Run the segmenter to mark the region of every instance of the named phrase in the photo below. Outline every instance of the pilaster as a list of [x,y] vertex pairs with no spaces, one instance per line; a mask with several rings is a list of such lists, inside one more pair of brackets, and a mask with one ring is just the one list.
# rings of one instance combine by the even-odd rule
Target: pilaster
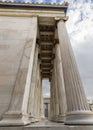
[[31,88],[32,78],[33,74],[32,73],[34,60],[36,44],[37,30],[37,17],[31,17],[31,23],[30,28],[31,28],[28,35],[26,45],[25,43],[23,54],[21,58],[21,60],[17,76],[14,88],[13,93],[10,104],[8,111],[4,113],[3,118],[0,122],[0,126],[7,126],[12,125],[10,126],[21,125],[25,125],[30,123],[32,121],[29,118],[28,108],[30,92]]

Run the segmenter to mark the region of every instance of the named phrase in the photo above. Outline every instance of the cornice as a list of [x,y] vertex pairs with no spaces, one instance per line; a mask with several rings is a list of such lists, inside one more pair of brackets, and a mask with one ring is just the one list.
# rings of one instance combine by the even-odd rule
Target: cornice
[[55,11],[51,10],[41,10],[43,11],[39,10],[32,10],[22,9],[24,10],[16,9],[12,9],[0,8],[0,16],[4,16],[17,17],[32,17],[36,16],[41,17],[53,17],[53,18],[57,17],[61,17],[65,16],[65,12],[63,11],[59,11],[53,10]]
[[42,10],[40,9],[45,10],[49,10],[53,11],[51,10],[56,11],[64,11],[66,13],[67,12],[68,4],[66,2],[60,5],[61,4],[50,4],[36,3],[24,3],[26,2],[22,3],[10,2],[0,2],[0,8],[11,9],[20,9],[33,10],[33,9],[36,10]]

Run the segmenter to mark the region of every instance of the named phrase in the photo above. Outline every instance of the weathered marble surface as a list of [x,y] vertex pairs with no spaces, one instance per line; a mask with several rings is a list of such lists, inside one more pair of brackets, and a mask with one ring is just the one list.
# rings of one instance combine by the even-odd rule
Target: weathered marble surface
[[[31,18],[15,17],[4,17],[0,16],[0,117],[4,112],[8,110],[9,105],[10,101],[13,91],[15,84],[16,78],[20,64],[22,55],[23,53],[24,46],[26,43],[28,48],[29,46],[29,42],[27,38],[30,30],[29,27],[31,23]],[[25,54],[24,58],[25,57],[24,65],[22,66],[25,66],[27,61],[28,53],[29,55],[29,50],[26,50]],[[25,72],[25,69],[20,69],[24,71],[20,71],[20,75]],[[22,79],[24,78],[22,77],[21,77]],[[26,67],[21,67],[24,68]],[[29,40],[31,40],[30,38]]]
[[[2,84],[1,83],[0,87],[4,91],[1,91],[0,95],[1,97],[3,93],[3,97],[0,98],[0,101],[7,101],[7,105],[6,109],[1,103],[3,110],[1,108],[0,111],[2,113],[4,113],[1,120],[0,123],[1,126],[18,125],[23,125],[30,122],[29,117],[30,112],[29,111],[29,99],[33,97],[29,97],[30,95],[30,91],[32,91],[33,87],[31,86],[33,74],[32,69],[33,71],[34,60],[38,61],[36,60],[38,59],[34,58],[35,54],[36,43],[37,31],[37,17],[23,18],[13,17],[0,17],[2,27],[1,25],[0,31],[1,35],[0,40],[0,45],[1,45],[3,49],[0,50],[0,62],[1,66],[0,67],[0,75],[1,79],[0,80]],[[2,76],[7,79],[3,80],[2,80]],[[8,85],[10,87],[7,89]],[[37,55],[38,57],[38,53],[37,51]],[[3,86],[4,86],[3,89],[2,86]],[[6,100],[7,98],[8,100],[8,101]],[[5,46],[5,50],[4,48]]]
[[[37,15],[38,13],[42,14],[38,16],[46,17],[45,16],[50,18],[50,15],[53,19],[56,15],[59,16],[64,16],[64,12],[59,12],[61,13],[55,11],[51,13],[51,11],[47,12],[48,11],[40,11],[36,10],[35,13],[33,10],[29,12],[29,10],[26,11],[18,10],[13,11],[11,8],[8,12],[4,9],[0,9],[0,25],[0,81],[0,118],[3,113],[8,112],[3,116],[3,120],[0,123],[1,126],[3,125],[14,126],[21,125],[22,127],[4,127],[0,127],[0,129],[14,129],[28,130],[35,129],[33,130],[41,129],[45,130],[47,129],[52,130],[50,129],[57,130],[55,129],[64,130],[93,130],[93,126],[80,126],[77,124],[93,124],[93,113],[89,109],[82,85],[74,57],[73,52],[71,48],[67,32],[65,27],[64,20],[60,21],[58,17],[57,25],[59,42],[61,50],[61,54],[64,80],[67,100],[67,108],[66,119],[65,124],[76,124],[79,126],[69,126],[61,124],[48,123],[46,122],[42,124],[35,124],[37,125],[32,124],[28,126],[23,126],[28,123],[27,121],[31,122],[29,116],[36,116],[37,121],[41,119],[42,113],[41,108],[42,110],[41,102],[42,104],[41,97],[41,89],[42,84],[41,83],[39,61],[37,65],[36,65],[34,61],[37,33],[37,23],[38,25]],[[57,99],[58,95],[55,96],[56,90],[55,88],[57,83],[55,79],[57,79],[56,73],[54,69],[53,74],[52,81],[51,85],[53,89],[51,89],[52,97],[51,107],[52,111],[52,118],[59,114],[57,110],[59,103]],[[36,80],[34,84],[34,91],[32,96],[30,93],[33,87],[31,86],[33,73],[35,74]],[[33,65],[37,66],[34,72]],[[31,104],[31,102],[34,99],[34,104]],[[60,86],[63,84],[59,82]],[[32,110],[29,108],[33,106]],[[1,15],[4,15],[3,18]],[[46,18],[43,19],[46,20]]]
[[77,65],[75,59],[74,55],[69,38],[65,25],[65,23],[63,19],[62,19],[57,23],[58,31],[59,43],[61,51],[61,56],[63,68],[63,72],[65,88],[66,92],[67,106],[67,110],[65,124],[73,124],[77,125],[82,124],[82,125],[87,124],[93,124],[93,112],[91,112],[88,105],[86,96],[84,90],[83,86],[79,73]]
[[75,125],[72,126],[64,125],[61,123],[57,123],[49,122],[45,121],[45,122],[36,123],[26,126],[22,127],[24,126],[20,127],[0,127],[0,130],[93,130],[93,126],[73,126]]
[[58,43],[55,47],[55,54],[56,54],[55,58],[56,62],[55,61],[56,71],[57,78],[56,76],[57,82],[58,95],[59,103],[59,114],[56,120],[58,122],[64,122],[65,118],[65,115],[67,110],[67,106],[65,105],[67,105],[66,100],[65,88],[64,83],[63,70],[62,65],[61,54],[59,45]]

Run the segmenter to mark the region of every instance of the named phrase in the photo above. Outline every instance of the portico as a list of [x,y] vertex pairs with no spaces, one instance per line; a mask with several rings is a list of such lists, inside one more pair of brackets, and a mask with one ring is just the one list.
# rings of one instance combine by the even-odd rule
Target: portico
[[0,69],[0,78],[1,76],[0,82],[2,82],[0,89],[4,92],[0,102],[0,107],[3,103],[2,102],[3,99],[5,103],[6,98],[8,98],[6,105],[1,111],[0,118],[1,116],[0,126],[22,126],[30,124],[33,124],[33,122],[40,122],[45,119],[44,116],[43,104],[42,83],[42,79],[49,79],[51,85],[50,111],[50,121],[63,123],[65,125],[93,125],[93,114],[89,108],[84,90],[75,59],[71,45],[66,28],[65,23],[68,19],[66,13],[68,6],[67,1],[61,5],[52,5],[15,3],[0,2],[0,25],[2,25],[0,28],[0,36],[1,34],[0,43],[1,49],[0,58],[1,56],[0,62],[2,63]]

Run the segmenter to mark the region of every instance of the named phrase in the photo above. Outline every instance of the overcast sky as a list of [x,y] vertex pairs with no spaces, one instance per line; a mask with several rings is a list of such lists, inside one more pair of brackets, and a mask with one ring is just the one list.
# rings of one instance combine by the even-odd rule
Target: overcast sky
[[[67,14],[69,17],[69,19],[66,24],[67,28],[70,38],[71,42],[74,52],[78,66],[79,70],[82,80],[86,94],[88,99],[93,99],[93,0],[68,0],[69,4],[70,3]],[[49,96],[49,84],[47,81],[43,84],[45,85],[44,90],[45,91],[44,94],[45,96]],[[56,0],[60,2],[62,1],[60,0]]]

